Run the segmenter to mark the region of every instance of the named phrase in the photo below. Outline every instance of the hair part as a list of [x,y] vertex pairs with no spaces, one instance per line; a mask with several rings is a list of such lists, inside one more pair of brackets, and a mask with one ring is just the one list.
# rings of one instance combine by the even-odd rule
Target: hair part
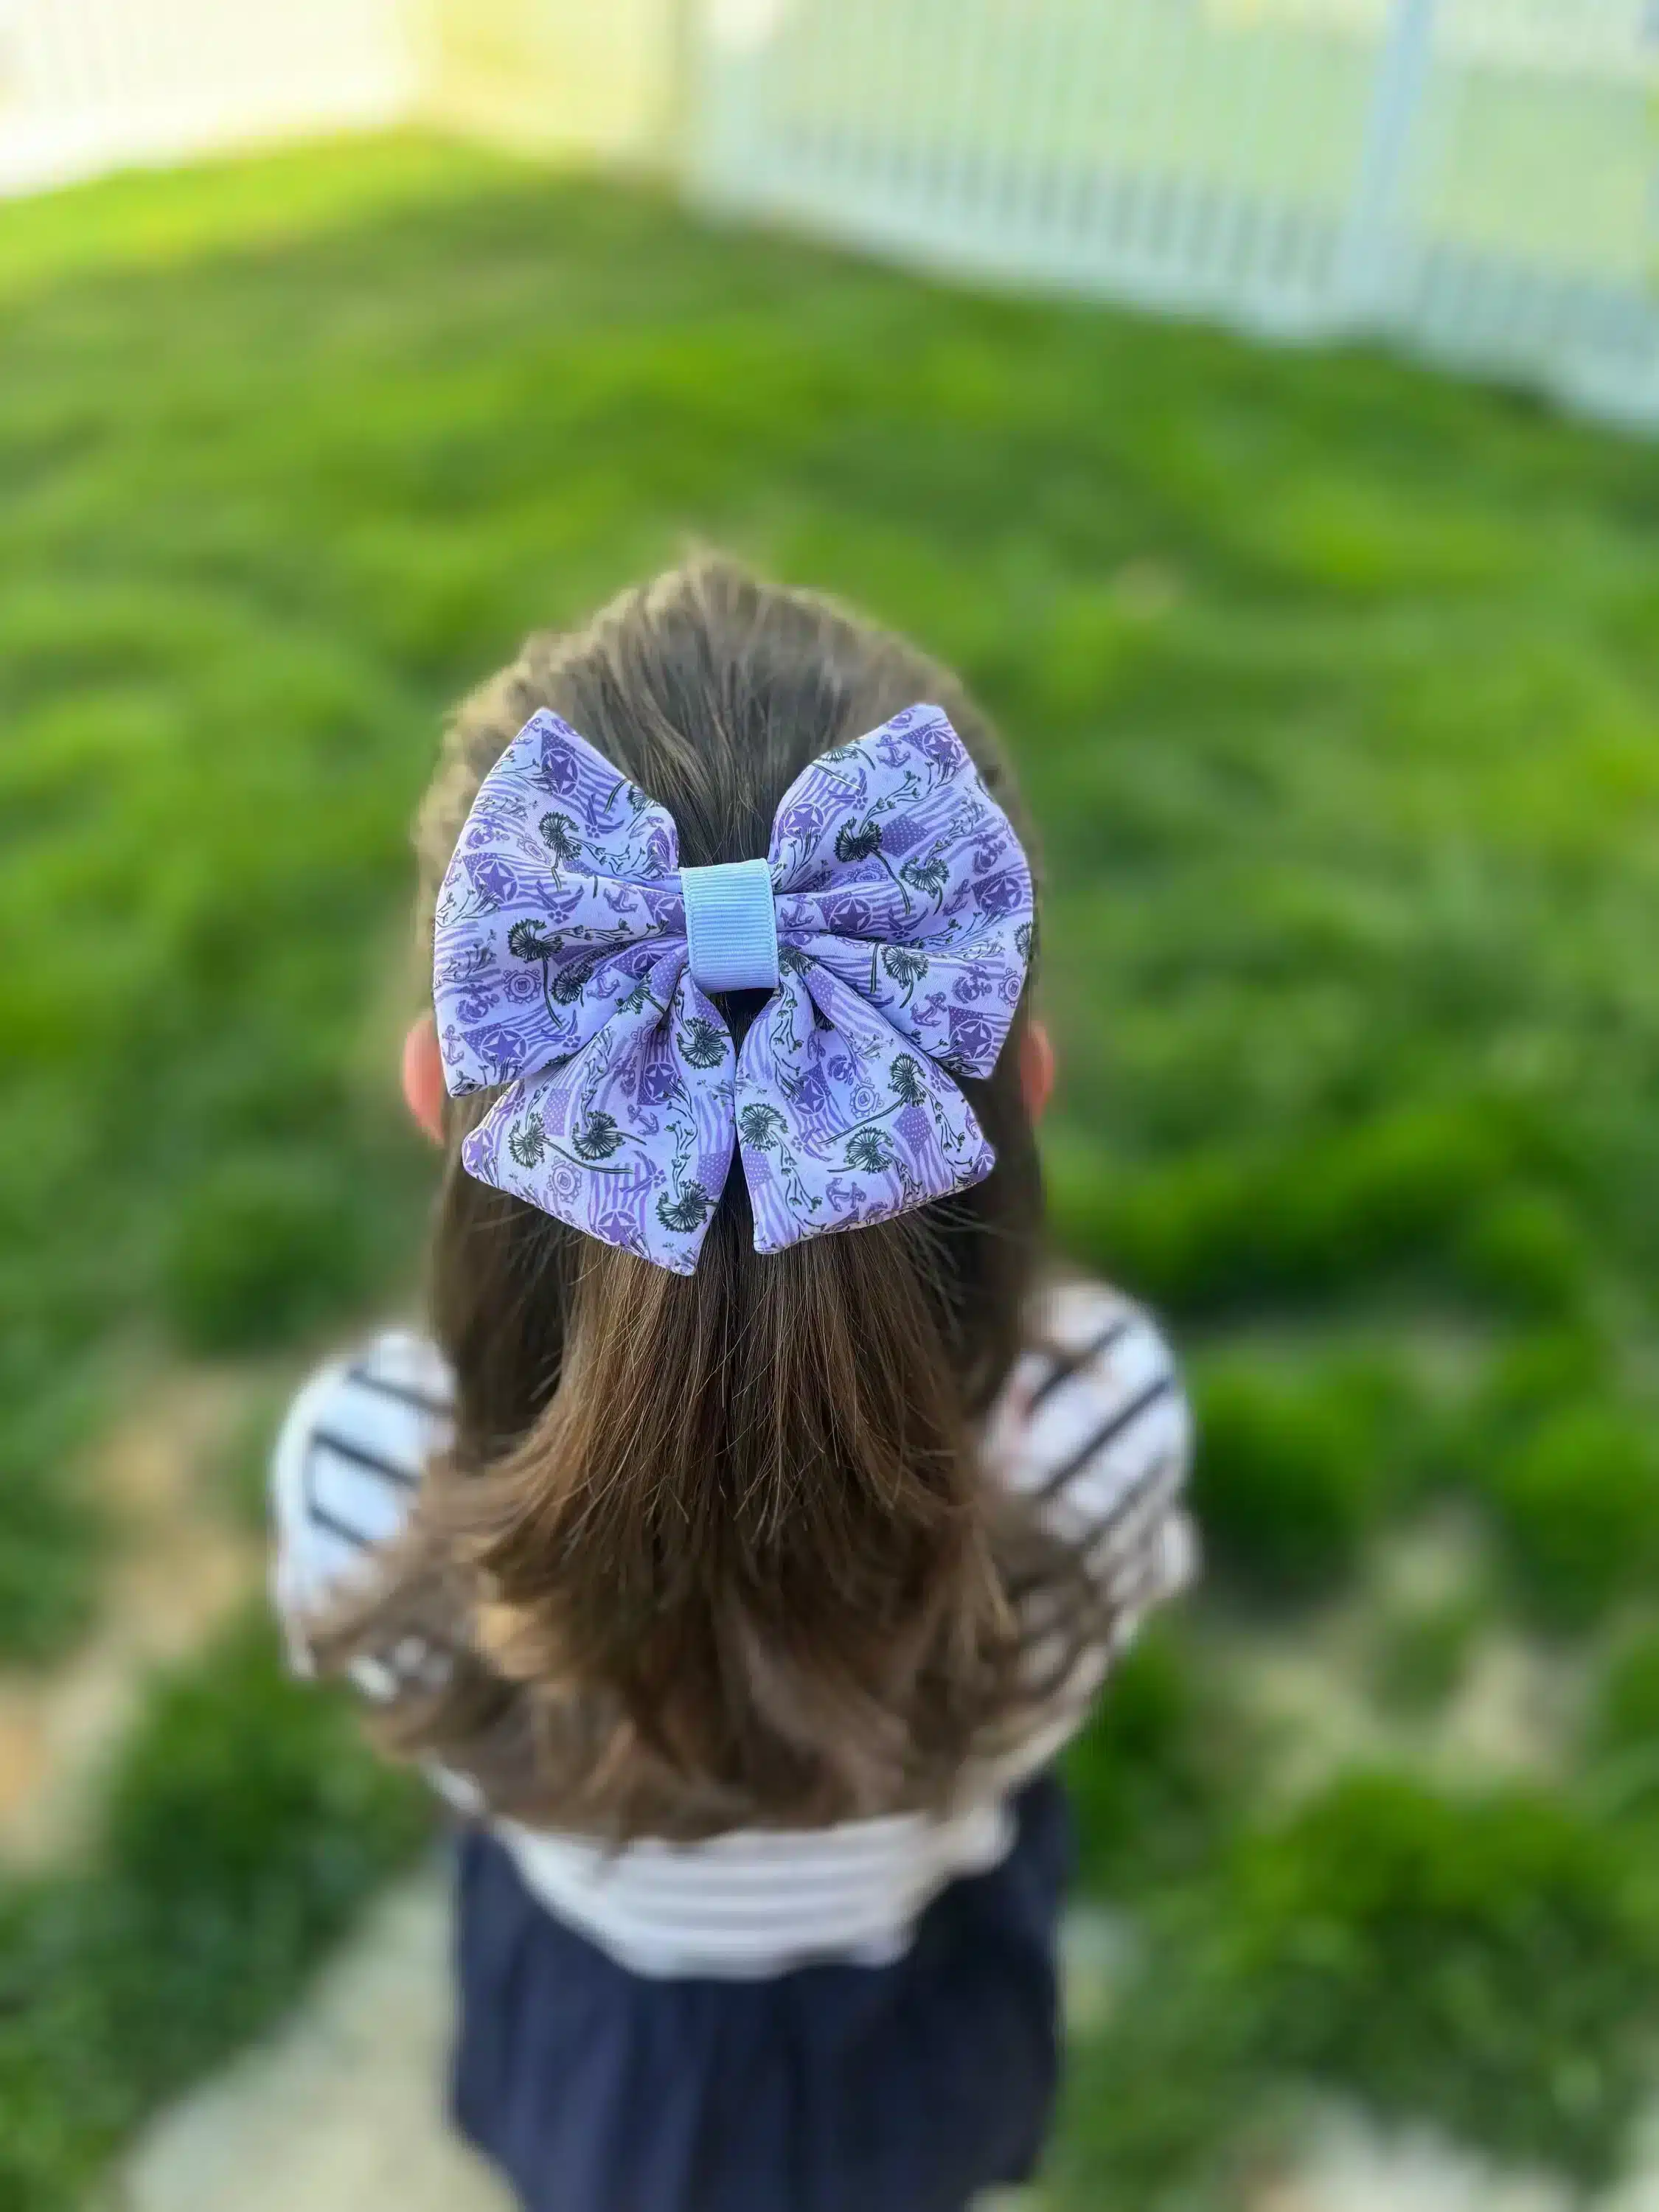
[[[743,1176],[735,1168],[711,1218],[696,1273],[681,1277],[593,1239],[464,1173],[458,1148],[499,1093],[451,1101],[430,1265],[434,1329],[457,1377],[457,1428],[376,1590],[323,1626],[317,1648],[334,1668],[415,1635],[439,1648],[446,1662],[392,1701],[376,1723],[388,1748],[434,1757],[473,1778],[498,1812],[618,1834],[693,1834],[744,1824],[814,1824],[945,1801],[966,1765],[1039,1695],[1020,1623],[1021,1593],[1064,1566],[982,1472],[976,1432],[1019,1351],[1041,1231],[1041,1179],[1017,1065],[1024,1006],[993,1075],[962,1084],[998,1158],[984,1182],[910,1215],[757,1255]],[[921,698],[939,701],[1030,851],[1029,830],[993,732],[951,677],[907,645],[818,598],[763,585],[728,562],[705,558],[622,596],[578,634],[540,635],[458,711],[417,823],[421,939],[428,959],[435,893],[482,778],[534,710],[554,708],[675,817],[685,866],[744,860],[765,851],[776,803],[803,766]],[[764,997],[733,993],[719,1004],[739,1038]]]

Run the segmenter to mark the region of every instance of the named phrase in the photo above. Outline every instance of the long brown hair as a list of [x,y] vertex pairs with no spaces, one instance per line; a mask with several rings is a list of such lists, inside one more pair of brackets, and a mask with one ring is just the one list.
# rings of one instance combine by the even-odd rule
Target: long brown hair
[[[499,1812],[616,1834],[693,1834],[747,1823],[813,1824],[939,1802],[1031,1692],[1018,1613],[1034,1545],[981,1474],[975,1434],[1018,1352],[1042,1222],[1039,1170],[1017,1071],[1024,1010],[992,1077],[963,1085],[998,1161],[978,1186],[902,1218],[757,1256],[742,1174],[732,1172],[692,1276],[656,1268],[468,1177],[458,1146],[497,1094],[452,1102],[430,1266],[434,1331],[457,1377],[458,1433],[424,1483],[414,1528],[373,1595],[331,1624],[319,1641],[328,1662],[434,1645],[445,1657],[405,1686],[378,1723],[389,1748],[434,1756],[471,1777]],[[765,586],[725,561],[702,560],[623,596],[577,635],[541,635],[458,711],[417,824],[422,939],[428,954],[434,892],[482,777],[535,709],[555,708],[674,817],[685,866],[731,862],[764,853],[776,803],[806,763],[921,698],[941,702],[1030,850],[1030,831],[994,736],[952,678],[908,646],[818,598]],[[759,994],[732,994],[721,1009],[739,1036]]]

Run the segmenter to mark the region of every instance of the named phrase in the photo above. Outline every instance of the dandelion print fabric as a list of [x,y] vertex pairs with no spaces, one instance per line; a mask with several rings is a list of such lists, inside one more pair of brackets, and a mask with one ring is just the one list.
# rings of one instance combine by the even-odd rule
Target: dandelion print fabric
[[525,726],[483,781],[446,875],[435,915],[434,1001],[447,1083],[452,1095],[506,1086],[461,1155],[467,1172],[600,1238],[678,1272],[691,1272],[737,1146],[750,1192],[758,1251],[891,1217],[980,1181],[995,1161],[955,1077],[990,1074],[1018,1007],[1033,940],[1032,878],[1017,836],[941,709],[921,704],[805,769],[777,808],[768,856],[778,945],[778,984],[737,1051],[721,1014],[694,976],[672,818],[558,717],[541,711]]

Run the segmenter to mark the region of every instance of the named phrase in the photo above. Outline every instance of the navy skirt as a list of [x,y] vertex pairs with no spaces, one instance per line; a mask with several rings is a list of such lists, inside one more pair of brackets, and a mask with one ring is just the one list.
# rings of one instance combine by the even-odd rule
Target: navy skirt
[[1019,1796],[1016,1846],[995,1869],[953,1882],[926,1910],[909,1951],[889,1966],[815,1963],[763,1980],[644,1978],[629,1972],[537,1903],[507,1850],[487,1832],[468,1832],[460,1841],[458,1939],[459,2008],[453,2100],[459,2130],[504,2172],[529,2212],[962,2212],[979,2191],[1030,2179],[1047,2129],[1059,2070],[1056,1932],[1071,1850],[1067,1810],[1058,1783],[1044,1777]]

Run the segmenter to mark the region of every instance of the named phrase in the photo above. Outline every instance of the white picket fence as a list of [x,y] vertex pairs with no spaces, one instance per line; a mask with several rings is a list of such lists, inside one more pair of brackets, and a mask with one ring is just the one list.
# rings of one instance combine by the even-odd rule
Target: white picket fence
[[530,138],[545,110],[548,143],[674,166],[694,199],[732,215],[796,226],[982,281],[1128,301],[1161,312],[1215,316],[1285,339],[1376,331],[1443,359],[1534,382],[1581,408],[1659,427],[1659,0],[0,0],[0,192],[110,166],[426,112]]
[[1442,358],[1540,383],[1573,404],[1632,422],[1659,423],[1659,8],[1648,0],[712,0],[702,15],[694,116],[693,186],[709,204],[804,226],[905,258],[1006,284],[1060,288],[1172,313],[1211,315],[1285,338],[1378,330]]
[[345,127],[373,127],[403,117],[417,97],[421,71],[402,0],[0,0],[0,193],[28,191],[131,164],[179,161],[198,154]]

